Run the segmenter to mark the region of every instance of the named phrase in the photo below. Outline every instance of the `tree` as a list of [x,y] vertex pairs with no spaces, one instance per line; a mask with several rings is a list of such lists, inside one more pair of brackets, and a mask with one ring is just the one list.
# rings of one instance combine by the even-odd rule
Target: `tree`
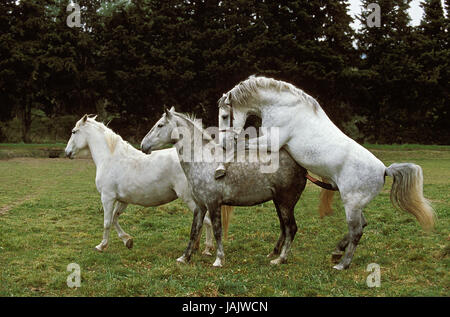
[[12,56],[15,49],[16,42],[11,31],[13,27],[13,11],[16,7],[15,0],[7,0],[0,2],[0,29],[4,30],[0,35],[0,41],[2,44],[0,47],[0,102],[2,106],[0,108],[0,119],[3,121],[10,119],[13,114],[12,110],[16,103],[16,95],[14,92],[15,87],[14,83],[15,71],[13,68],[13,63]]
[[396,142],[405,142],[409,132],[407,127],[417,105],[414,99],[415,94],[412,83],[418,73],[418,69],[411,61],[412,28],[409,23],[410,18],[407,12],[411,0],[397,0],[393,1],[383,0],[377,2],[381,9],[381,27],[371,27],[366,23],[368,16],[373,12],[369,9],[370,0],[364,0],[362,5],[363,9],[362,15],[358,17],[363,27],[357,36],[359,53],[362,58],[361,62],[362,84],[367,87],[364,93],[367,97],[364,103],[366,110],[365,114],[369,119],[364,128],[365,134],[373,136],[370,141],[375,141],[391,143]]
[[449,63],[450,53],[448,43],[447,21],[445,17],[443,8],[440,0],[426,0],[420,4],[424,10],[424,14],[417,32],[418,43],[417,48],[417,60],[421,67],[420,76],[417,77],[417,85],[419,93],[419,101],[422,106],[421,114],[423,118],[423,121],[427,122],[429,129],[436,132],[442,142],[447,142],[449,135],[448,129],[449,121],[448,117],[449,101],[449,94],[448,90],[449,82]]
[[8,33],[4,35],[5,43],[8,43],[2,51],[2,75],[2,87],[1,91],[2,95],[1,99],[9,103],[9,108],[16,112],[21,120],[21,126],[22,140],[25,142],[30,142],[31,113],[33,107],[40,107],[45,99],[45,94],[43,88],[43,84],[45,80],[46,74],[42,67],[42,61],[41,57],[45,49],[42,44],[42,37],[48,30],[49,21],[47,17],[46,10],[49,1],[41,0],[32,1],[7,2],[2,5],[2,10],[5,15],[3,18],[3,23],[7,24]]

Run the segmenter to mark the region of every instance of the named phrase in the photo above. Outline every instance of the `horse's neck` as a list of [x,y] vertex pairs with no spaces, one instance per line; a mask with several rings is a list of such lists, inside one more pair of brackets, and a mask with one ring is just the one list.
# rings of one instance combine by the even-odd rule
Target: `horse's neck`
[[[184,119],[180,119],[178,127],[179,131],[178,132],[184,137],[174,144],[177,151],[179,158],[180,162],[184,165],[190,168],[192,162],[198,161],[202,161],[202,156],[205,149],[205,144],[211,142],[205,132],[199,128],[191,122]],[[185,136],[180,130],[183,129],[187,129],[189,133]]]
[[[178,119],[177,127],[179,135],[182,135],[182,139],[177,141],[175,145],[181,163],[191,163],[194,159],[195,147],[199,145],[195,143],[195,138],[198,132],[194,124],[183,119]],[[187,134],[184,133],[183,130],[187,130]]]
[[88,145],[94,162],[97,167],[106,159],[112,155],[106,141],[106,139],[102,131],[95,131],[95,128],[91,128],[92,132],[88,139]]
[[[259,99],[257,98],[252,101],[248,107],[247,112],[259,113],[263,126],[283,126],[286,124],[286,120],[290,121],[294,119],[303,126],[309,126],[311,122],[317,123],[318,121],[322,124],[328,125],[333,124],[321,107],[317,103],[317,108],[312,102],[313,99],[309,100],[305,97],[304,99],[297,96],[289,92],[279,93],[266,93],[258,95]],[[324,127],[314,124],[318,129],[322,129]]]

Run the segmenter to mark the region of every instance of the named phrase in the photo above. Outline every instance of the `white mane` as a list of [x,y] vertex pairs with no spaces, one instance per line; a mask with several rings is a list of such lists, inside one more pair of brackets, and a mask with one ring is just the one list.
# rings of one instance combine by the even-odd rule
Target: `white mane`
[[248,101],[248,99],[258,92],[259,89],[269,89],[276,90],[280,92],[287,91],[298,97],[299,101],[311,106],[316,112],[320,107],[319,103],[312,97],[300,89],[289,83],[261,76],[257,77],[253,75],[241,82],[220,98],[218,102],[220,107],[227,105],[233,105],[244,106]]
[[116,133],[101,122],[96,121],[94,118],[87,118],[87,122],[102,132],[105,138],[106,143],[112,155],[115,151],[120,151],[124,154],[130,152],[134,154],[137,152],[142,153],[127,142],[123,140],[121,136]]

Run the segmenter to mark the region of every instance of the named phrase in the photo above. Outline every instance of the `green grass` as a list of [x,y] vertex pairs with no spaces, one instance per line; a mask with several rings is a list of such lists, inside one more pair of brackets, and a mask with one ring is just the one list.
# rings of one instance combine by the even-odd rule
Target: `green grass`
[[[334,202],[335,214],[320,220],[317,213],[319,188],[309,184],[295,209],[296,220],[299,228],[287,263],[273,268],[265,256],[270,252],[279,234],[279,225],[272,202],[249,208],[236,208],[230,226],[229,238],[224,243],[226,258],[224,267],[220,269],[212,268],[213,259],[196,253],[188,265],[178,266],[174,260],[181,255],[187,244],[193,214],[179,201],[155,208],[129,206],[120,219],[123,229],[134,237],[134,248],[128,251],[112,229],[109,248],[102,255],[92,249],[101,241],[103,217],[99,195],[95,187],[95,168],[91,160],[77,160],[30,158],[17,158],[0,161],[0,296],[450,296],[450,206],[449,201],[450,149],[428,149],[419,146],[413,149],[383,147],[371,149],[386,164],[405,161],[421,164],[424,171],[424,193],[432,202],[440,219],[434,232],[426,234],[410,215],[394,210],[389,200],[389,192],[392,180],[388,177],[384,189],[366,208],[365,215],[368,223],[350,268],[343,272],[333,270],[330,255],[336,244],[347,230],[343,207],[338,197]],[[381,288],[369,288],[366,284],[366,268],[371,262],[381,265]],[[71,290],[66,284],[68,264],[74,262],[81,266],[81,288]]]

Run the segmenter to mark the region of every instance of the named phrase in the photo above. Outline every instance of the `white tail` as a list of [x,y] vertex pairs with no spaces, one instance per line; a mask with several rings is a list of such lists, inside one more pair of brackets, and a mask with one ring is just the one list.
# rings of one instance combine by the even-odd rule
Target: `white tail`
[[435,224],[435,213],[429,202],[423,195],[423,175],[422,168],[418,165],[410,163],[395,163],[386,168],[386,175],[390,176],[394,178],[390,196],[392,204],[397,207],[414,215],[425,230],[431,230]]

